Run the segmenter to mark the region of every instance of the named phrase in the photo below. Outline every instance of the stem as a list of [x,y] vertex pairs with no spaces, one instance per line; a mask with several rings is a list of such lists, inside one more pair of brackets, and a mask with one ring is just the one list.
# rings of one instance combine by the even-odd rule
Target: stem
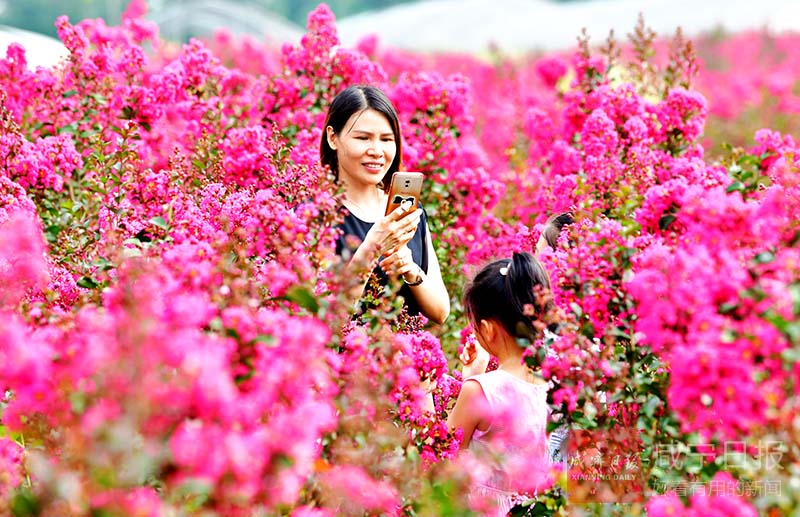
[[[25,468],[25,483],[27,487],[27,488],[31,488],[32,484],[29,472]],[[19,442],[19,444],[25,451],[26,447],[25,443],[24,434],[20,433]]]

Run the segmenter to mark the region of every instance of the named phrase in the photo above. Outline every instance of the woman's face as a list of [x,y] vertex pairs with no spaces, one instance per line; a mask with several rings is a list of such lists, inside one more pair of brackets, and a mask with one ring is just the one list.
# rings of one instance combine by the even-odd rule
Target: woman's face
[[381,181],[394,160],[396,153],[396,141],[390,122],[384,115],[373,109],[368,109],[353,114],[344,126],[339,134],[335,134],[331,125],[326,128],[328,143],[337,153],[339,169],[339,177],[347,183],[354,183],[376,185]]

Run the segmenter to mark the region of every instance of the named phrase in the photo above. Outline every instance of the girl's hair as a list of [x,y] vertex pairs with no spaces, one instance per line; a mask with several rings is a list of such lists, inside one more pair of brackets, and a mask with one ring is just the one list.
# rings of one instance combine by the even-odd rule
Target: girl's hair
[[482,268],[467,287],[464,294],[464,303],[468,318],[475,324],[483,320],[494,320],[500,323],[512,337],[529,337],[536,334],[533,322],[542,317],[549,308],[550,302],[544,300],[542,290],[550,289],[550,281],[546,272],[538,260],[531,253],[513,253],[512,259],[501,259],[490,263]]
[[338,94],[333,100],[328,110],[322,134],[320,146],[320,159],[322,164],[329,167],[335,178],[338,182],[338,159],[336,151],[329,146],[327,138],[327,127],[331,126],[335,134],[339,135],[347,122],[354,113],[361,112],[371,108],[384,115],[390,123],[396,144],[396,154],[387,172],[382,179],[382,185],[384,189],[388,189],[392,174],[398,170],[402,161],[402,140],[398,116],[391,102],[383,91],[375,86],[367,85],[355,85],[347,88]]
[[546,222],[542,233],[547,243],[551,248],[555,249],[557,245],[559,235],[564,226],[574,223],[574,215],[570,212],[563,212],[563,213],[552,215]]

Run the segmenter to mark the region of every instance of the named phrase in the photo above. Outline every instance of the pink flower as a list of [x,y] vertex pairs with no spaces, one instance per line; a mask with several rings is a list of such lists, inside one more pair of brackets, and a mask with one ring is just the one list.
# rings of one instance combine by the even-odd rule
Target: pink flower
[[141,487],[130,490],[111,490],[98,494],[92,498],[91,507],[95,510],[101,510],[116,513],[121,513],[135,517],[156,517],[163,514],[165,510],[165,505],[155,490],[148,487]]
[[545,85],[551,88],[554,88],[559,79],[565,75],[567,71],[567,63],[562,59],[558,57],[550,57],[540,60],[536,65],[536,70]]
[[22,463],[23,449],[15,442],[5,437],[0,437],[0,504],[7,504],[9,495],[12,490],[20,486],[23,480],[23,472]]
[[292,517],[334,517],[335,513],[331,510],[322,508],[316,508],[304,505],[295,509],[291,514]]
[[332,501],[338,512],[373,512],[388,515],[400,515],[400,501],[396,490],[388,483],[379,481],[372,478],[361,468],[350,465],[340,465],[332,468],[321,476],[322,481]]
[[684,515],[688,515],[688,511],[678,496],[673,492],[668,492],[667,494],[651,497],[646,506],[648,516],[655,517],[675,517]]
[[13,213],[4,221],[0,222],[0,287],[0,306],[15,306],[31,290],[35,291],[44,287],[47,282],[47,265],[45,259],[45,245],[39,221],[36,216],[27,211],[20,210]]
[[183,423],[176,431],[170,440],[170,450],[175,462],[181,469],[185,476],[199,479],[213,485],[225,470],[225,456],[217,453],[216,445],[224,435],[222,429],[214,425],[204,425],[200,421],[193,422],[189,421]]

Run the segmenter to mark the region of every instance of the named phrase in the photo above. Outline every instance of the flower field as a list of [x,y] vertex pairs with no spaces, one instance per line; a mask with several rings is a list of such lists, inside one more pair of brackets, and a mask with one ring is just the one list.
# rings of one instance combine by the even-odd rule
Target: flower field
[[[541,258],[552,279],[559,334],[528,343],[527,361],[553,383],[549,403],[573,427],[569,468],[550,471],[548,486],[513,512],[519,515],[617,512],[621,515],[789,515],[800,511],[800,148],[800,35],[739,34],[688,39],[655,37],[642,22],[626,40],[581,40],[569,52],[521,57],[411,54],[366,39],[356,48],[339,47],[335,19],[324,3],[310,14],[303,42],[278,48],[225,34],[180,46],[161,41],[142,1],[132,1],[119,27],[95,20],[55,22],[70,56],[58,68],[28,70],[23,47],[11,46],[0,67],[0,515],[485,515],[491,503],[467,499],[480,466],[457,452],[459,438],[444,423],[460,388],[457,352],[471,337],[460,301],[463,285],[484,261],[533,249],[548,215],[572,209],[577,220]],[[319,142],[327,107],[336,92],[358,82],[383,87],[400,113],[405,169],[426,173],[423,198],[453,310],[442,326],[395,318],[398,307],[387,301],[360,326],[352,324],[345,294],[354,284],[335,253],[340,189],[319,165]],[[435,413],[424,410],[428,385],[434,385]],[[523,477],[537,466],[508,465]]]

